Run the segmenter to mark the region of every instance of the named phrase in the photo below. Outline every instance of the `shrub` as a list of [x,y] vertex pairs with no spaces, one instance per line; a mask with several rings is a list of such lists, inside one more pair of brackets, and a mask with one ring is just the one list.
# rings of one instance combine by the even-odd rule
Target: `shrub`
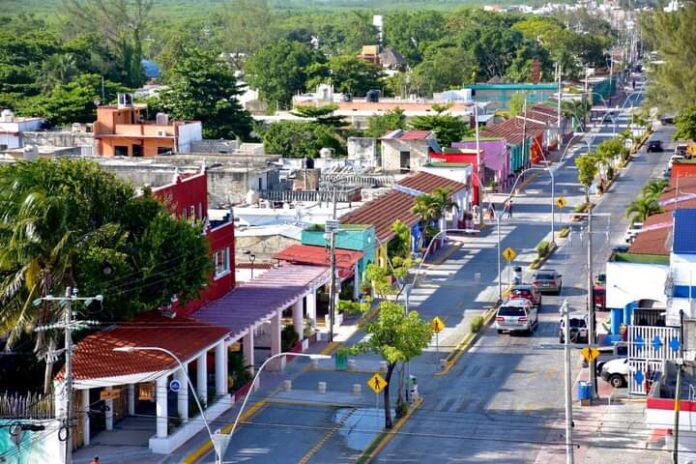
[[549,254],[551,245],[550,242],[546,241],[540,241],[536,248],[539,258],[541,258],[545,257]]
[[281,333],[281,351],[286,352],[290,351],[295,344],[299,341],[299,337],[292,325],[287,325],[289,326],[284,327]]
[[470,323],[470,329],[472,333],[477,333],[482,329],[484,324],[484,320],[483,316],[476,316]]

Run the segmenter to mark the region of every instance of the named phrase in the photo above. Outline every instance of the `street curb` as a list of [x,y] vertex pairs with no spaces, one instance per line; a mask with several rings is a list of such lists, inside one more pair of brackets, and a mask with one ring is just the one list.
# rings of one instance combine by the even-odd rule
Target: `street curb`
[[[182,462],[184,464],[194,464],[210,452],[213,449],[212,444],[209,440],[185,457]],[[241,423],[250,419],[264,408],[268,403],[268,399],[263,399],[254,404],[240,417],[239,422]],[[228,434],[232,429],[234,422],[229,424],[228,424],[221,429],[222,433]]]
[[447,359],[445,368],[434,374],[437,376],[443,376],[448,374],[451,369],[458,361],[479,338],[484,331],[484,328],[488,326],[493,319],[496,313],[497,305],[488,309],[486,313],[483,315],[484,323],[480,330],[475,333],[470,332],[455,348],[450,354]]
[[555,242],[552,242],[552,246],[547,255],[541,258],[538,258],[528,265],[528,268],[532,270],[536,270],[545,264],[545,263],[554,253],[559,247]]
[[422,397],[416,400],[405,416],[399,419],[391,430],[384,430],[373,439],[356,461],[357,464],[370,464],[375,458],[393,438],[400,430],[410,418],[412,414],[420,408],[424,401]]
[[456,244],[452,244],[451,250],[447,252],[442,256],[440,257],[435,261],[428,263],[424,263],[424,265],[429,266],[433,266],[440,265],[442,264],[452,256],[455,252],[460,250],[462,246],[461,242]]
[[327,403],[318,402],[295,400],[275,399],[266,400],[270,404],[291,405],[299,406],[320,407],[338,409],[349,408],[353,409],[357,408],[355,404],[339,403],[335,403],[325,402]]

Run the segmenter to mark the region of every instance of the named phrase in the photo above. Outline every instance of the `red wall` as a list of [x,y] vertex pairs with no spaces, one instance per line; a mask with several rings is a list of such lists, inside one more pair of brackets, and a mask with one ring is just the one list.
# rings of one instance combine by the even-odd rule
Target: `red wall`
[[542,133],[532,138],[530,149],[530,161],[532,165],[538,164],[543,162],[544,158],[542,156],[541,145],[542,147]]
[[[472,165],[473,172],[476,173],[478,168],[476,153],[431,153],[430,158],[435,161],[449,163],[467,163]],[[478,177],[474,175],[475,176],[471,176],[472,180],[472,204],[480,205],[479,200],[479,184]]]
[[674,162],[672,167],[671,176],[671,180],[677,179],[679,177],[683,177],[696,176],[696,163],[682,163]]
[[[153,196],[165,202],[178,217],[184,217],[184,210],[188,219],[192,216],[190,207],[194,207],[196,219],[202,220],[208,217],[208,207],[207,172],[197,174],[180,176],[176,182],[153,190]],[[235,254],[234,225],[232,219],[228,223],[206,231],[206,237],[210,246],[211,259],[215,252],[230,248],[230,255],[229,259],[230,273],[216,280],[211,272],[208,283],[201,293],[200,299],[188,303],[184,308],[176,307],[176,312],[184,316],[189,315],[207,303],[223,296],[236,286],[235,277],[234,258]],[[199,206],[202,213],[199,215]]]

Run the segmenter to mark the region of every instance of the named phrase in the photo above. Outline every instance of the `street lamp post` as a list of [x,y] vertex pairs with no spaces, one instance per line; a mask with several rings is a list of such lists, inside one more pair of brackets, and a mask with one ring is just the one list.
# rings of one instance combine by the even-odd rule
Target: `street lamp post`
[[254,263],[256,258],[255,254],[247,250],[243,253],[249,256],[248,257],[250,264],[251,268],[250,269],[250,280],[253,280],[254,272]]

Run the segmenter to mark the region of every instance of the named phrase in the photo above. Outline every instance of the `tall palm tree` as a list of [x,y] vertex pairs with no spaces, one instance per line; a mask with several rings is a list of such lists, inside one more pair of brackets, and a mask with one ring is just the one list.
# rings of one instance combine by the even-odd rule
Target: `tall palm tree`
[[634,222],[643,222],[651,215],[661,212],[661,208],[656,198],[642,195],[627,206],[626,211],[626,217],[630,218]]
[[657,198],[664,190],[670,183],[665,179],[653,179],[646,184],[642,189],[641,192],[643,196],[648,197]]

